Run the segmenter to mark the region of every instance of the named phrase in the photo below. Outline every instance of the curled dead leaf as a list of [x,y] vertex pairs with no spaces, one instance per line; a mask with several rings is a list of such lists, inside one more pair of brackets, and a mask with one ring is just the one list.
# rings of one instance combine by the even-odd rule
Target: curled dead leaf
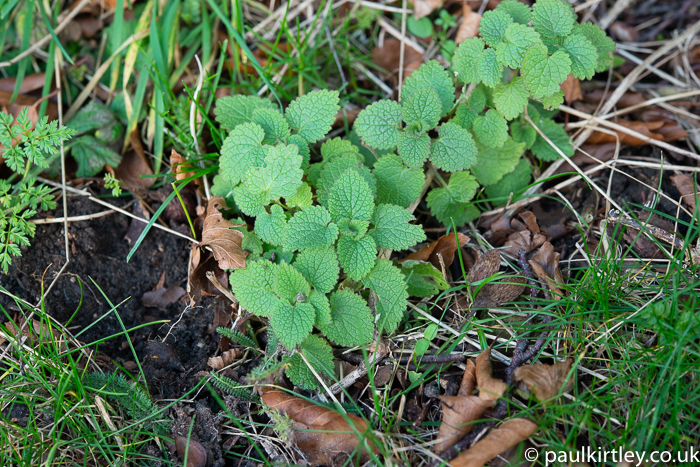
[[455,43],[459,44],[468,38],[472,38],[477,36],[479,32],[479,27],[482,16],[476,12],[473,11],[469,5],[465,2],[462,6],[462,21],[458,29],[455,39]]
[[538,427],[535,423],[526,419],[521,418],[507,420],[497,428],[493,430],[468,450],[464,452],[450,462],[451,467],[481,467],[486,463],[500,454],[517,445],[528,438],[537,431]]
[[[387,71],[394,84],[398,83],[398,79],[400,63],[400,41],[394,38],[389,38],[384,40],[383,47],[375,47],[372,51],[372,60],[375,65]],[[423,55],[415,50],[411,47],[405,47],[404,52],[404,66],[403,77],[405,79],[423,63]]]
[[362,441],[363,447],[359,449],[361,459],[368,459],[367,449],[370,444],[363,436],[368,430],[368,426],[365,421],[353,414],[341,414],[327,407],[318,405],[284,391],[267,387],[260,388],[262,402],[270,409],[277,410],[289,416],[293,423],[294,432],[293,441],[304,455],[309,463],[314,466],[324,464],[335,465],[334,461],[347,459],[357,448]]
[[231,364],[241,357],[244,352],[240,349],[231,349],[222,353],[220,356],[208,358],[208,365],[216,370],[220,370]]
[[190,170],[194,168],[191,163],[187,161],[187,160],[173,149],[172,148],[170,158],[170,162],[172,170],[175,174],[175,180],[183,180],[188,178],[194,176],[195,173]]
[[156,290],[144,293],[142,300],[145,307],[156,307],[162,310],[166,310],[167,306],[174,303],[186,293],[184,289],[176,284],[174,284],[167,288],[162,287]]
[[474,363],[471,359],[467,359],[465,371],[459,387],[458,394],[460,396],[469,396],[473,394],[476,389],[476,367]]
[[571,390],[573,386],[572,377],[568,377],[574,360],[570,358],[565,361],[550,365],[540,364],[526,365],[517,368],[513,374],[518,393],[528,399],[531,393],[540,401],[545,401],[556,397],[558,394],[567,392]]
[[697,203],[698,189],[692,177],[682,174],[671,176],[671,179],[676,186],[681,195],[683,202],[689,206],[691,210],[695,210]]
[[419,19],[428,15],[434,11],[438,8],[442,6],[444,0],[413,0],[414,12],[415,19]]
[[536,253],[529,261],[529,263],[539,280],[547,285],[555,300],[559,300],[563,296],[563,292],[559,288],[557,284],[563,284],[563,278],[559,269],[559,264],[560,254],[555,252],[551,242],[545,242]]
[[491,406],[491,402],[476,396],[440,396],[441,407],[442,411],[442,422],[439,429],[438,438],[440,441],[435,446],[435,451],[439,453],[447,450],[464,437],[474,427],[477,420],[481,419],[485,410]]
[[[618,119],[616,123],[649,138],[661,141],[666,141],[663,135],[654,131],[663,127],[666,122],[660,121],[647,122],[639,121],[633,121],[622,119]],[[612,134],[594,131],[586,142],[594,144],[607,143],[612,143],[616,142],[616,137]],[[625,133],[616,131],[621,143],[631,146],[636,146],[648,144],[643,140]]]
[[221,270],[229,269],[244,268],[246,264],[245,259],[248,253],[240,247],[243,239],[243,233],[237,230],[232,230],[236,225],[229,221],[224,219],[222,213],[218,210],[226,206],[222,197],[213,197],[208,201],[206,215],[203,226],[201,247],[210,246]]
[[575,101],[582,100],[583,96],[581,90],[579,78],[575,78],[572,74],[569,74],[564,82],[560,86],[564,94],[564,98],[567,104],[571,105],[570,104]]
[[479,355],[476,360],[476,366],[475,373],[477,384],[479,391],[479,398],[489,402],[492,407],[504,393],[507,387],[506,383],[501,380],[493,378],[490,358],[491,354],[491,349],[484,349]]
[[143,177],[140,175],[154,175],[139,136],[138,129],[134,129],[129,136],[129,140],[132,150],[125,153],[119,166],[114,169],[116,178],[123,182],[132,190],[139,189],[146,190],[152,186],[155,181],[154,177]]
[[398,261],[400,262],[408,260],[429,261],[433,266],[439,270],[443,269],[440,259],[441,258],[445,268],[449,267],[454,260],[455,253],[458,247],[456,238],[459,239],[459,247],[464,246],[469,241],[469,237],[458,232],[457,237],[452,233],[448,235],[444,235],[435,241],[402,259]]
[[175,441],[175,445],[179,456],[184,459],[186,452],[187,454],[187,462],[186,467],[205,467],[207,463],[207,454],[205,448],[198,442],[192,439],[188,440],[186,437],[180,436],[176,436]]

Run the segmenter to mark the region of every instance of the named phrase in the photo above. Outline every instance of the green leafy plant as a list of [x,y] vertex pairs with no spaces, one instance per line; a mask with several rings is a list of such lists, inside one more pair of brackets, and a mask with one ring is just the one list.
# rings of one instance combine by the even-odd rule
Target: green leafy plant
[[117,152],[120,138],[124,131],[123,126],[116,116],[111,110],[96,102],[90,102],[85,107],[81,108],[66,125],[75,131],[75,136],[68,147],[73,157],[78,164],[77,177],[93,177],[103,170],[105,165],[117,166],[122,160],[121,154]]
[[29,238],[35,235],[35,225],[28,220],[40,210],[54,209],[56,205],[48,187],[42,184],[37,184],[35,178],[30,176],[33,168],[48,169],[50,157],[56,155],[61,144],[73,135],[73,130],[63,127],[59,128],[56,121],[48,122],[48,117],[44,117],[34,125],[28,117],[29,110],[25,107],[15,120],[12,115],[0,112],[0,153],[6,164],[15,174],[11,177],[0,181],[0,267],[7,274],[13,257],[21,256],[20,245],[30,246]]
[[[427,203],[432,213],[444,224],[460,226],[478,217],[479,211],[472,201],[479,187],[485,187],[487,195],[497,203],[507,201],[509,194],[528,186],[531,176],[531,165],[522,157],[528,149],[539,161],[552,161],[561,156],[546,140],[552,141],[566,156],[574,155],[568,136],[561,126],[552,120],[553,112],[564,100],[560,86],[570,74],[579,79],[587,79],[610,66],[610,52],[614,50],[614,43],[595,25],[588,23],[576,24],[573,7],[562,0],[538,0],[532,8],[515,0],[505,0],[495,9],[485,13],[480,23],[480,37],[466,39],[454,51],[451,68],[455,78],[436,61],[430,61],[412,73],[403,86],[401,103],[385,100],[377,101],[360,112],[354,128],[364,144],[374,149],[395,150],[408,167],[420,168],[428,161],[436,168],[451,174],[448,182],[435,170],[441,186],[427,194]],[[464,85],[461,96],[455,104],[455,80]],[[545,140],[530,123],[527,116],[543,132]]]

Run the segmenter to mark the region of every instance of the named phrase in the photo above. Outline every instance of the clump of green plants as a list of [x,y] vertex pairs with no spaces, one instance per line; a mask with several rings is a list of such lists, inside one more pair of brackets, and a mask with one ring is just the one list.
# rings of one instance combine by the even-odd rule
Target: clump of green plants
[[121,154],[114,149],[118,149],[120,138],[124,132],[123,126],[115,114],[111,110],[96,102],[90,102],[85,107],[81,108],[66,125],[75,131],[75,136],[67,147],[78,165],[76,177],[90,177],[95,176],[104,169],[104,165],[118,166],[122,159]]
[[48,117],[43,117],[34,125],[28,115],[29,109],[25,106],[16,119],[10,114],[0,112],[0,154],[9,168],[13,171],[13,175],[7,179],[0,180],[0,266],[7,275],[13,257],[21,256],[20,245],[30,246],[29,238],[35,235],[35,225],[28,220],[40,210],[54,209],[56,205],[48,187],[38,183],[35,177],[30,176],[36,168],[43,169],[49,166],[48,159],[57,154],[61,144],[70,139],[75,131],[64,127],[59,128],[56,121],[48,122]]

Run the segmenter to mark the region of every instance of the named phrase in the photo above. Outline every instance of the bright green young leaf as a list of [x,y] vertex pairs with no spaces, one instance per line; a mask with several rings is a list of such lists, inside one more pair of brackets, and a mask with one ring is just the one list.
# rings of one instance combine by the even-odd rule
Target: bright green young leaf
[[576,16],[573,7],[567,2],[563,0],[537,0],[532,8],[532,23],[536,30],[543,36],[554,38],[558,36],[566,37],[572,32],[576,20]]
[[334,243],[338,235],[338,229],[336,225],[331,222],[331,217],[328,211],[321,206],[313,206],[296,213],[288,222],[285,240],[284,249],[288,251],[293,251],[310,248],[317,248],[330,246]]
[[330,296],[331,316],[331,324],[320,326],[321,331],[332,341],[339,345],[347,347],[366,344],[372,341],[374,330],[373,320],[371,312],[364,299],[358,295],[349,290],[340,290],[335,292]]
[[424,121],[429,128],[434,128],[438,123],[441,116],[442,110],[440,98],[432,87],[427,86],[419,89],[402,100],[402,112],[404,123],[409,124],[420,121]]
[[419,19],[412,15],[407,18],[406,22],[406,26],[409,31],[416,36],[420,38],[427,38],[433,35],[433,25],[431,21],[428,17],[423,17]]
[[420,242],[424,241],[426,238],[421,225],[410,224],[415,218],[411,213],[402,207],[390,204],[381,204],[376,207],[372,221],[374,228],[370,230],[369,234],[376,240],[377,245],[381,248],[386,248],[394,250],[403,250],[411,247]]
[[366,234],[370,224],[370,222],[345,218],[339,220],[337,225],[339,230],[341,234],[348,235],[354,238],[362,237]]
[[387,155],[380,158],[375,164],[373,172],[377,182],[377,193],[376,200],[378,204],[394,204],[406,208],[419,197],[425,180],[425,176],[422,171],[405,167],[400,158],[394,155]]
[[240,124],[247,123],[251,121],[255,110],[260,108],[273,109],[277,109],[277,106],[269,100],[255,96],[237,95],[232,96],[227,96],[217,99],[214,111],[217,120],[220,124],[222,129],[230,131]]
[[265,135],[263,128],[254,123],[245,123],[237,126],[234,130],[230,132],[223,144],[221,151],[221,156],[219,162],[219,174],[230,183],[234,185],[238,184],[244,177],[247,171],[252,167],[260,167],[264,164],[265,156],[265,151],[261,145]]
[[307,300],[311,290],[309,284],[301,273],[293,266],[286,263],[281,263],[278,266],[275,278],[275,291],[280,298],[286,300],[290,303],[294,304],[298,302],[303,302]]
[[496,108],[500,114],[508,120],[512,120],[521,114],[528,102],[529,94],[524,85],[520,77],[515,75],[509,84],[501,84],[494,89],[493,97]]
[[483,40],[479,38],[468,38],[459,44],[453,56],[452,65],[453,72],[457,73],[457,78],[460,83],[469,84],[475,84],[481,82],[481,76],[479,72],[479,67],[484,51],[485,45]]
[[453,79],[440,63],[434,60],[423,64],[406,79],[402,89],[402,99],[406,100],[413,94],[422,88],[428,86],[433,88],[439,97],[442,104],[442,111],[441,115],[446,115],[451,109],[454,103],[455,97],[455,89],[453,83]]
[[234,270],[230,277],[230,286],[241,306],[252,313],[261,316],[270,316],[275,308],[279,300],[275,293],[275,278],[278,266],[267,261],[256,261],[247,263],[245,268]]
[[595,73],[598,58],[598,54],[597,50],[590,40],[581,34],[572,34],[564,40],[562,48],[568,55],[571,62],[571,72],[575,78],[583,79],[591,79]]
[[401,108],[397,102],[389,100],[380,100],[370,105],[360,112],[353,127],[364,143],[371,147],[378,149],[392,149],[397,145],[399,137],[402,117],[402,113]]
[[312,205],[313,199],[311,188],[308,183],[304,182],[293,196],[286,199],[288,207],[293,208],[306,209]]
[[519,68],[524,57],[525,52],[532,46],[537,43],[541,42],[539,34],[533,29],[525,25],[514,23],[506,28],[504,41],[496,46],[496,53],[499,63],[512,69]]
[[496,47],[499,43],[505,39],[505,32],[508,27],[513,24],[513,20],[510,15],[503,11],[496,9],[484,13],[479,24],[479,31],[480,35],[489,46]]
[[[511,193],[515,193],[523,189],[529,185],[531,178],[531,167],[527,160],[521,158],[512,173],[506,174],[498,183],[489,186],[485,188],[486,195],[490,198],[495,206],[505,205],[508,201]],[[513,198],[514,202],[518,198]]]
[[406,290],[405,278],[401,271],[397,268],[388,260],[380,259],[376,263],[373,269],[363,280],[364,285],[373,290],[377,295],[376,311],[379,316],[377,325],[380,329],[384,329],[387,333],[391,333],[395,330],[402,319],[407,306],[408,294]]
[[312,290],[312,291],[309,297],[309,303],[314,307],[316,314],[315,325],[323,325],[331,323],[331,313],[329,301],[325,294]]
[[363,159],[357,146],[356,146],[349,141],[338,137],[329,139],[324,142],[321,147],[321,155],[325,163],[337,157],[352,155],[354,155],[361,163]]
[[300,136],[295,134],[290,136],[287,140],[288,144],[297,146],[299,153],[302,157],[303,160],[301,168],[305,170],[308,168],[310,160],[310,151],[308,143]]
[[316,312],[314,308],[310,303],[306,302],[297,303],[293,306],[288,302],[283,300],[279,300],[276,307],[272,313],[270,319],[270,323],[282,344],[290,350],[307,338],[312,331],[316,316]]
[[290,128],[296,130],[298,135],[305,139],[309,143],[313,143],[321,139],[330,131],[336,115],[339,109],[339,104],[338,91],[321,90],[310,92],[300,96],[290,103],[285,112],[285,116]]
[[480,116],[474,121],[473,126],[474,133],[481,144],[493,148],[501,148],[508,138],[508,126],[504,117],[495,109],[489,109],[484,116]]
[[451,120],[459,125],[466,130],[470,130],[472,127],[474,122],[479,115],[476,111],[470,109],[468,104],[464,103],[458,105],[455,113],[455,117]]
[[339,276],[339,266],[337,256],[333,247],[331,246],[322,248],[303,250],[297,257],[293,265],[316,290],[325,294],[330,292],[336,284]]
[[[541,119],[538,125],[541,131],[567,156],[571,157],[574,153],[573,146],[570,144],[568,135],[562,126],[550,119]],[[533,154],[543,161],[553,161],[560,158],[559,153],[543,138],[538,134],[534,144],[531,149]]]
[[408,131],[401,134],[398,140],[398,153],[403,161],[410,167],[415,168],[421,168],[428,157],[430,153],[430,145],[431,141],[429,135],[426,133],[414,134]]
[[442,290],[448,289],[449,285],[443,277],[441,272],[428,262],[412,260],[401,261],[401,271],[406,278],[408,295],[414,297],[430,297],[437,294]]
[[476,163],[472,166],[471,171],[482,186],[488,186],[497,183],[504,175],[513,171],[525,150],[525,143],[516,143],[511,137],[506,142],[501,148],[495,149],[479,145],[479,155]]
[[265,132],[264,144],[274,144],[279,140],[285,141],[290,135],[290,131],[284,116],[276,109],[260,108],[253,111],[252,122],[258,124]]
[[513,20],[516,23],[523,25],[529,25],[531,18],[531,10],[529,6],[517,0],[505,0],[500,2],[496,8],[497,11],[503,11],[509,15]]
[[469,109],[477,113],[481,113],[485,108],[487,103],[487,99],[484,86],[480,85],[475,87],[472,91],[469,97],[467,104]]
[[[468,204],[474,196],[479,185],[474,176],[467,172],[459,172],[451,175],[447,187],[433,189],[426,198],[427,204],[430,209],[432,214],[442,223],[447,226],[451,226],[453,218],[456,226],[460,227],[466,223],[474,219],[474,214],[475,208]],[[476,218],[479,214],[478,209],[476,209]]]
[[[531,93],[533,97],[537,99],[551,95],[559,90],[559,85],[565,80],[571,69],[571,62],[566,52],[560,50],[549,56],[545,45],[541,44],[535,44],[526,52],[521,66],[521,70],[523,77],[523,81],[526,87]],[[551,0],[549,1],[560,2],[560,0]]]
[[484,49],[479,66],[479,75],[483,83],[492,88],[501,82],[503,67],[503,65],[498,61],[495,49],[490,48],[485,50]]
[[276,246],[282,246],[284,241],[286,225],[286,216],[282,208],[278,205],[273,205],[270,209],[270,213],[263,213],[256,218],[254,230],[257,235],[266,243]]
[[376,192],[376,180],[370,169],[359,160],[357,154],[347,154],[334,158],[326,163],[321,171],[317,184],[318,199],[319,203],[325,206],[327,205],[329,194],[339,177],[348,170],[353,170],[361,176],[369,186],[373,196]]
[[511,134],[514,141],[518,143],[525,143],[525,148],[530,149],[534,143],[537,137],[537,132],[528,122],[521,118],[513,121],[510,126]]
[[377,254],[377,246],[373,238],[368,235],[356,239],[348,235],[343,235],[339,238],[337,247],[340,264],[344,271],[351,280],[358,280],[367,275],[374,265]]
[[301,168],[302,158],[298,153],[298,147],[294,145],[278,145],[268,148],[264,167],[253,167],[248,170],[244,184],[251,193],[262,193],[269,200],[290,197],[295,194],[302,183],[303,172]]
[[270,203],[265,193],[250,188],[244,185],[241,185],[234,188],[233,191],[234,200],[239,209],[248,216],[256,217],[265,213],[265,207]]
[[615,42],[607,36],[598,26],[588,22],[577,24],[574,28],[574,34],[579,33],[584,35],[596,48],[598,53],[595,72],[603,72],[608,70],[610,65],[610,57],[609,52],[613,52],[615,49]]
[[431,149],[430,160],[438,167],[449,172],[453,172],[469,168],[476,161],[476,145],[470,133],[454,122],[448,122],[441,125],[438,131],[439,138],[433,142]]
[[374,201],[371,188],[358,172],[351,170],[347,170],[338,178],[330,191],[328,206],[332,219],[336,221],[343,218],[362,220],[370,220],[374,209]]
[[558,109],[560,105],[564,103],[564,92],[560,89],[559,91],[550,96],[545,97],[540,100],[545,110],[554,110]]
[[300,344],[301,352],[305,356],[306,361],[298,354],[294,354],[290,359],[290,364],[286,371],[287,375],[294,385],[307,390],[312,390],[319,387],[319,383],[314,373],[308,366],[309,363],[318,375],[325,376],[331,378],[334,376],[334,370],[333,353],[329,344],[322,338],[316,335],[311,334]]

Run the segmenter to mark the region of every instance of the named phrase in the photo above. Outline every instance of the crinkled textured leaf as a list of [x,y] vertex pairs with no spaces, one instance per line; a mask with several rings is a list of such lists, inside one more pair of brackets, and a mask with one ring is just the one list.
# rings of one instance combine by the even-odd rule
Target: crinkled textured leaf
[[105,165],[109,165],[116,168],[122,160],[122,156],[118,153],[101,143],[94,136],[84,135],[74,139],[71,143],[71,154],[78,164],[78,168],[76,174],[77,177],[93,177],[103,170]]
[[316,312],[313,306],[309,302],[298,303],[294,306],[290,305],[287,301],[279,300],[275,309],[270,317],[270,323],[275,331],[279,339],[286,348],[291,350],[296,345],[302,342],[312,331],[316,316]]
[[265,211],[265,207],[270,203],[265,193],[257,191],[251,191],[245,184],[234,188],[233,192],[234,196],[234,200],[239,209],[248,216],[256,217],[263,214]]
[[479,75],[483,83],[492,88],[501,82],[502,73],[503,69],[503,65],[498,61],[495,49],[489,48],[483,52],[479,66]]
[[504,11],[506,13],[512,18],[514,22],[524,25],[529,25],[531,18],[531,10],[529,6],[517,0],[503,0],[496,8],[496,10]]
[[337,256],[332,246],[322,248],[303,250],[297,257],[293,265],[316,290],[325,294],[330,292],[337,283],[339,275],[339,266]]
[[339,230],[341,234],[349,235],[355,238],[363,236],[367,233],[370,223],[369,221],[352,220],[345,218],[339,220],[337,225]]
[[[538,125],[540,129],[564,154],[570,157],[574,155],[574,150],[569,141],[569,137],[563,127],[550,119],[541,119]],[[534,144],[531,149],[533,154],[541,160],[548,161],[553,161],[561,157],[557,151],[543,138],[538,134]]]
[[479,32],[481,36],[489,46],[494,47],[505,39],[505,30],[513,23],[513,19],[504,11],[496,9],[484,13],[479,23]]
[[487,186],[498,182],[504,175],[513,171],[525,149],[525,143],[516,143],[512,138],[508,138],[506,142],[501,148],[495,149],[484,146],[478,145],[479,153],[476,163],[472,166],[471,171],[482,186]]
[[315,325],[324,325],[330,323],[331,319],[331,314],[329,301],[325,294],[312,290],[312,291],[309,297],[309,303],[311,303],[314,308],[316,312],[316,316]]
[[575,77],[581,79],[591,79],[595,73],[598,57],[597,48],[582,34],[572,34],[564,40],[562,48],[568,55],[571,62],[571,73]]
[[233,196],[233,190],[235,185],[220,175],[216,175],[213,180],[213,184],[210,189],[212,196],[217,196],[223,198],[228,206],[234,206],[235,202]]
[[574,34],[579,33],[584,35],[596,48],[598,52],[596,67],[595,71],[599,72],[608,71],[610,64],[610,57],[609,52],[615,51],[615,44],[613,40],[606,36],[605,32],[601,30],[599,26],[588,22],[577,24],[574,28]]
[[486,195],[491,199],[498,198],[504,198],[499,200],[493,200],[492,203],[497,206],[506,204],[511,193],[515,193],[529,185],[531,178],[531,165],[524,159],[520,159],[513,172],[506,174],[498,183],[485,188]]
[[321,155],[324,161],[329,161],[333,158],[348,155],[355,155],[360,162],[363,159],[357,146],[356,146],[349,141],[337,137],[325,141],[321,147]]
[[484,116],[477,117],[473,124],[473,129],[477,138],[481,144],[493,148],[497,148],[502,147],[505,142],[508,138],[508,126],[504,117],[496,109],[489,109]]
[[440,63],[434,60],[432,60],[422,65],[407,78],[402,88],[402,99],[407,99],[421,88],[428,86],[433,88],[439,97],[442,104],[442,111],[441,115],[446,115],[451,109],[454,103],[455,95],[455,89],[453,83],[453,79]]
[[293,266],[286,263],[279,263],[275,279],[275,291],[280,298],[286,300],[290,303],[294,303],[306,301],[310,293],[310,286],[302,274]]
[[362,220],[370,220],[374,209],[374,200],[372,194],[372,190],[363,177],[353,170],[347,170],[338,178],[330,191],[328,206],[333,220],[336,221],[343,218]]
[[275,308],[279,300],[275,293],[275,278],[278,266],[267,261],[256,261],[251,263],[249,262],[245,268],[234,270],[230,277],[230,286],[236,298],[239,302],[241,306],[250,312],[260,316],[270,316]]
[[330,131],[336,115],[339,109],[339,104],[338,91],[321,90],[310,92],[300,96],[290,103],[285,112],[285,117],[290,127],[298,132],[297,134],[309,143],[315,142],[321,139]]
[[342,235],[338,241],[337,249],[341,267],[350,279],[354,280],[358,280],[367,275],[374,265],[377,254],[377,246],[374,239],[368,235],[356,239],[348,235]]
[[428,157],[430,153],[430,138],[427,133],[417,134],[413,134],[409,132],[402,132],[398,140],[398,153],[401,157],[401,158],[409,167],[418,168],[422,167],[425,161]]
[[572,31],[576,20],[576,16],[573,7],[568,3],[563,0],[537,0],[532,8],[532,24],[538,32],[544,36],[552,38],[559,36],[568,36]]
[[282,246],[284,241],[286,225],[286,217],[282,208],[278,205],[273,205],[270,209],[270,214],[266,213],[266,212],[258,216],[255,221],[255,233],[266,243],[276,246]]
[[431,149],[430,160],[438,167],[449,172],[453,172],[469,168],[476,161],[476,145],[470,133],[454,122],[447,122],[440,126],[438,132],[439,138],[433,142]]
[[367,166],[363,164],[356,154],[346,154],[334,158],[325,164],[320,174],[319,179],[316,185],[318,189],[318,202],[326,207],[329,194],[335,184],[336,180],[347,170],[352,170],[358,173],[367,183],[372,191],[372,195],[376,194],[376,179]]
[[371,312],[364,299],[358,295],[349,290],[340,290],[330,295],[331,317],[331,324],[320,326],[321,331],[332,341],[339,345],[347,347],[366,344],[372,341],[374,330],[373,318]]
[[398,205],[406,208],[419,197],[425,180],[425,176],[422,171],[405,167],[400,158],[394,155],[386,155],[379,159],[374,166],[373,173],[377,181],[377,194],[376,199],[377,203],[386,203]]
[[299,153],[303,159],[302,165],[302,169],[306,170],[309,165],[310,159],[310,150],[307,142],[300,136],[295,134],[290,136],[287,141],[289,145],[294,145],[298,147]]
[[442,111],[441,102],[439,97],[433,87],[426,86],[417,90],[403,99],[402,104],[402,112],[404,123],[409,124],[420,121],[424,121],[429,128],[434,128],[439,122]]
[[524,56],[525,52],[533,45],[540,42],[540,36],[535,30],[525,25],[514,23],[506,28],[504,41],[496,46],[496,53],[498,61],[503,65],[515,69],[519,68]]
[[284,245],[285,250],[294,251],[301,249],[326,247],[332,245],[335,241],[338,235],[338,229],[335,224],[331,223],[331,217],[328,211],[322,206],[313,206],[296,213],[288,222],[286,235]]
[[301,168],[302,158],[298,153],[298,147],[294,145],[279,145],[268,148],[264,167],[253,167],[248,170],[244,184],[251,193],[262,193],[269,200],[274,200],[283,197],[290,197],[294,195],[302,183],[303,172]]
[[547,110],[553,110],[558,109],[560,105],[564,102],[564,92],[560,89],[559,91],[550,96],[545,97],[541,99],[543,107]]
[[270,101],[256,96],[235,95],[233,96],[227,96],[217,99],[214,111],[216,119],[224,130],[230,131],[240,124],[250,122],[254,111],[260,108],[275,109],[278,107]]
[[300,349],[306,360],[304,361],[299,354],[294,354],[290,360],[290,367],[285,371],[292,383],[301,388],[308,390],[319,388],[319,383],[315,375],[308,366],[306,362],[312,365],[317,374],[331,378],[334,376],[334,370],[333,353],[329,344],[322,338],[311,333],[300,345]]
[[452,70],[457,73],[457,78],[460,83],[469,84],[481,82],[481,76],[479,72],[479,64],[480,64],[485,45],[483,40],[479,38],[467,38],[459,45],[453,55],[452,64]]
[[421,225],[414,225],[409,223],[416,219],[409,211],[399,206],[388,204],[380,204],[376,207],[372,221],[374,228],[370,230],[370,234],[376,241],[377,245],[381,248],[386,248],[394,250],[401,250],[409,248],[420,242],[424,241],[426,238]]
[[397,102],[389,100],[380,100],[370,105],[360,112],[354,124],[354,128],[357,133],[365,144],[377,149],[392,149],[397,145],[399,138],[402,115],[401,108]]
[[254,123],[245,123],[237,126],[228,136],[225,140],[221,150],[221,156],[219,162],[219,174],[230,183],[235,185],[243,179],[247,171],[252,167],[260,167],[264,164],[265,156],[265,152],[261,144],[265,137],[265,133],[262,127]]
[[286,140],[290,135],[290,131],[287,123],[283,115],[276,109],[260,108],[253,111],[252,122],[258,124],[265,132],[264,144],[274,144],[279,140]]
[[392,265],[389,260],[379,259],[376,263],[371,272],[363,279],[363,283],[374,291],[377,295],[376,311],[379,316],[377,324],[380,329],[384,329],[388,333],[393,332],[403,318],[404,311],[406,311],[408,295],[406,288],[405,278],[399,269]]
[[455,117],[451,120],[458,124],[466,130],[471,130],[473,123],[479,115],[476,111],[470,109],[468,105],[463,103],[458,106],[455,113]]
[[496,87],[493,94],[494,102],[499,113],[508,120],[515,118],[521,114],[528,102],[529,93],[525,88],[520,76],[514,76],[510,83],[506,85],[503,84]]
[[[517,142],[521,142],[526,144],[526,149],[530,149],[534,143],[537,137],[537,132],[528,122],[523,119],[518,119],[511,122],[510,128],[513,139]],[[538,116],[536,120],[540,120]]]
[[[434,189],[428,194],[426,200],[432,214],[442,223],[447,226],[451,226],[453,218],[455,223],[458,228],[475,218],[473,207],[467,204],[473,197],[479,185],[473,175],[468,172],[459,172],[451,175],[447,187]],[[476,209],[476,218],[480,214]]]
[[469,96],[467,104],[469,109],[477,113],[481,113],[484,109],[486,107],[487,99],[484,86],[482,85],[474,88]]
[[[571,61],[566,53],[560,50],[549,56],[545,45],[541,44],[535,44],[525,53],[521,68],[521,72],[523,76],[523,82],[534,98],[538,99],[553,94],[559,90],[559,85],[565,80],[571,69]],[[561,0],[550,0],[558,2]]]
[[293,196],[286,199],[288,207],[295,208],[305,209],[311,206],[313,202],[313,198],[311,188],[308,183],[304,182]]
[[450,286],[443,277],[441,272],[428,262],[412,260],[401,261],[401,271],[407,279],[407,291],[409,296],[418,297],[430,297],[436,294],[441,290],[446,290]]

